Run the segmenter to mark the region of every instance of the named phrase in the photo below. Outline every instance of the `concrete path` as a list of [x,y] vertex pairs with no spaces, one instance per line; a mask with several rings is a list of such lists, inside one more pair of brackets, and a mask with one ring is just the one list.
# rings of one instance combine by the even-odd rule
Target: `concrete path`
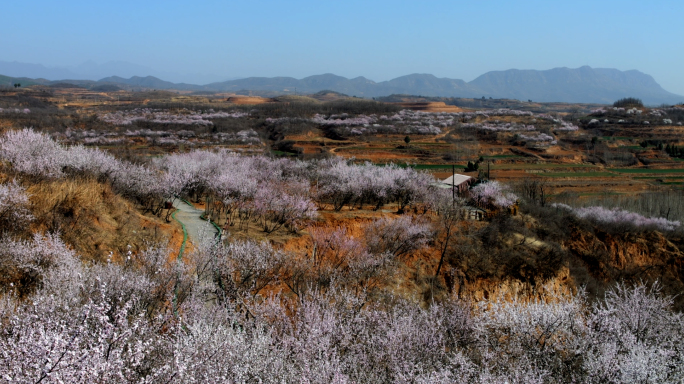
[[194,244],[202,238],[213,238],[217,233],[217,229],[209,222],[201,219],[201,215],[205,212],[194,207],[179,199],[174,199],[174,207],[179,210],[174,217],[185,225],[188,236],[188,241]]

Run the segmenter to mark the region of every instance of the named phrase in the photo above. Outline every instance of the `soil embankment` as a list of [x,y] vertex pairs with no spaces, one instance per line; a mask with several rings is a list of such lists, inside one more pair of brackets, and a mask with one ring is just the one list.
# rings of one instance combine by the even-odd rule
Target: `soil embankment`
[[404,102],[402,103],[396,103],[402,107],[402,108],[426,112],[461,112],[465,111],[461,108],[453,105],[448,105],[444,102]]
[[254,96],[233,96],[228,98],[227,97],[227,101],[233,104],[240,105],[255,105],[273,102],[272,99]]

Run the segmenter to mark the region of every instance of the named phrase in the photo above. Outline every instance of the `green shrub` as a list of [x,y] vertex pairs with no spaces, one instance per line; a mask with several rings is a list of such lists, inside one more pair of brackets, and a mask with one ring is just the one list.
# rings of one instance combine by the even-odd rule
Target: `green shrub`
[[628,98],[624,98],[620,99],[613,103],[613,106],[616,107],[628,108],[637,107],[643,107],[643,103],[641,99],[636,98],[632,97],[626,97]]

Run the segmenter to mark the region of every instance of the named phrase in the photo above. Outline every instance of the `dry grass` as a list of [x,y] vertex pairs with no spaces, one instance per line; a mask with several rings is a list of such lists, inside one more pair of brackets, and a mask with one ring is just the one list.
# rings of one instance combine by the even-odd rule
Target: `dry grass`
[[426,112],[463,112],[465,109],[452,105],[448,105],[443,102],[405,102],[401,103],[396,103],[403,108],[408,109]]
[[264,98],[255,96],[231,96],[226,100],[230,103],[238,105],[255,105],[273,102],[273,100],[268,98]]
[[289,102],[310,103],[318,104],[322,103],[318,100],[314,98],[306,96],[294,95],[283,95],[285,96],[280,96],[276,98],[274,98],[275,101],[282,102]]
[[35,220],[32,226],[32,231],[58,231],[65,242],[70,245],[81,255],[97,260],[105,260],[112,252],[115,259],[129,250],[136,252],[153,243],[167,243],[177,229],[172,225],[152,216],[142,216],[131,203],[114,193],[109,185],[88,179],[64,180],[44,181],[27,184],[27,191],[30,195],[31,207]]

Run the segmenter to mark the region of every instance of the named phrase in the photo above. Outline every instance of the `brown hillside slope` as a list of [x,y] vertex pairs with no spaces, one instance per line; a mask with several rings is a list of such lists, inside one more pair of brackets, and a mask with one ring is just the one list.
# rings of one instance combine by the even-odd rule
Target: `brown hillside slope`
[[675,308],[684,309],[684,254],[681,249],[684,242],[673,238],[669,239],[659,232],[604,228],[569,216],[552,218],[548,221],[523,214],[516,217],[496,216],[490,222],[462,223],[457,236],[447,256],[446,265],[441,276],[447,290],[461,296],[470,296],[479,299],[519,294],[532,296],[543,286],[552,285],[555,291],[575,291],[584,288],[591,299],[602,297],[605,291],[618,282],[632,283],[660,281],[665,294],[676,295]]
[[227,99],[227,101],[233,104],[240,105],[255,105],[272,102],[272,99],[254,96],[232,96]]
[[445,102],[405,102],[401,103],[397,103],[400,107],[407,109],[426,112],[463,112],[464,110],[459,107],[445,104]]
[[[658,280],[662,283],[665,293],[673,295],[680,295],[684,290],[684,254],[677,245],[658,232],[652,231],[639,234],[629,233],[612,234],[601,230],[596,230],[592,233],[575,228],[572,232],[571,239],[564,244],[577,259],[586,270],[587,275],[577,274],[575,283],[579,285],[586,285],[591,289],[601,287],[612,282],[619,281],[637,282],[642,281],[650,282]],[[680,296],[676,299],[678,308],[684,307],[684,299]]]
[[165,223],[162,219],[149,215],[142,215],[131,202],[114,193],[109,185],[92,180],[64,180],[42,181],[34,183],[26,183],[27,191],[30,196],[31,210],[35,218],[31,228],[32,232],[59,232],[62,239],[81,255],[96,260],[106,260],[111,252],[114,259],[124,255],[129,251],[136,252],[156,243],[167,244],[171,239],[178,243],[179,233],[179,229],[172,223]]

